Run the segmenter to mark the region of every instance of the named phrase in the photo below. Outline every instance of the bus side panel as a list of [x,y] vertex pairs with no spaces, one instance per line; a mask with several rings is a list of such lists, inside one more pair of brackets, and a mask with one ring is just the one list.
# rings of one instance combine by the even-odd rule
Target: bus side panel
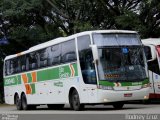
[[8,104],[14,104],[14,97],[16,93],[19,95],[20,98],[22,91],[25,91],[25,88],[21,85],[14,85],[12,86],[5,86],[4,89],[4,93],[5,103]]
[[156,98],[160,98],[160,75],[157,74],[151,71],[149,71],[150,87],[150,92],[149,90],[150,96],[148,97],[152,99]]
[[154,94],[155,90],[154,89],[154,85],[153,72],[149,70],[149,76],[150,84],[150,88],[149,93],[150,93]]
[[35,84],[35,89],[36,87],[35,92],[36,90],[35,94],[29,94],[27,95],[28,103],[29,104],[55,104],[53,103],[57,104],[64,103],[65,99],[64,101],[64,90],[63,86],[58,85],[56,86],[57,83],[61,84],[60,83],[64,80],[51,80],[49,81],[39,82]]
[[156,98],[160,98],[160,75],[159,75],[155,73],[153,73],[154,85],[155,92],[156,96]]
[[[69,70],[69,65],[71,64],[66,64],[68,65],[64,65],[57,68],[59,69],[56,68],[57,77],[53,76],[55,75],[50,75],[55,73],[51,72],[48,74],[47,75],[45,71],[45,76],[43,75],[42,77],[37,75],[37,78],[39,78],[39,82],[36,82],[35,85],[35,92],[27,95],[28,103],[29,104],[62,104],[69,103],[69,99],[68,101],[69,95],[69,91],[71,87],[74,87],[78,92],[80,96],[80,92],[79,85],[80,84],[79,77],[77,75],[77,72],[75,72],[76,75],[72,76],[72,77],[70,76],[71,72],[70,68]],[[64,68],[64,71],[60,70],[63,68]],[[44,74],[42,71],[41,74]],[[64,75],[68,75],[68,77],[66,76]],[[75,71],[77,71],[76,69]],[[51,76],[53,77],[50,77]],[[48,80],[49,79],[51,80]]]
[[150,93],[150,98],[155,98],[153,99],[157,98],[155,99],[159,98],[160,100],[160,74],[159,76],[160,70],[160,59],[159,54],[156,48],[157,63],[158,67],[157,65],[158,72],[156,73],[152,72],[151,78],[150,78],[152,81],[152,86],[153,90],[151,94]]

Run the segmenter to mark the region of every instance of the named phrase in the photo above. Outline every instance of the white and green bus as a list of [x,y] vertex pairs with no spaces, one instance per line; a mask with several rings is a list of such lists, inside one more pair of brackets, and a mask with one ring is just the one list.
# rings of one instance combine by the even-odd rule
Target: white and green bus
[[148,99],[149,83],[147,72],[147,66],[143,46],[136,31],[112,30],[98,30],[96,31],[88,31],[72,35],[68,37],[61,37],[39,45],[32,47],[26,51],[13,55],[7,56],[4,61],[4,83],[5,103],[10,104],[16,104],[17,110],[23,110],[32,109],[39,105],[48,105],[49,108],[58,109],[63,108],[65,104],[70,104],[70,107],[75,110],[80,110],[84,108],[84,105],[107,104],[112,104],[114,108],[119,109],[123,107],[125,101],[134,100],[141,100]]

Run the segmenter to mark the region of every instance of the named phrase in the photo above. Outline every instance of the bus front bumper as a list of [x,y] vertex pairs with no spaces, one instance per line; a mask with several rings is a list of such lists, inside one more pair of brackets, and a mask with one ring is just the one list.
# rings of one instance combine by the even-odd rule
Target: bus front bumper
[[149,97],[149,87],[145,88],[139,90],[125,91],[106,90],[99,89],[98,92],[98,100],[96,100],[100,103],[106,103],[110,102],[125,101],[140,100],[147,100]]

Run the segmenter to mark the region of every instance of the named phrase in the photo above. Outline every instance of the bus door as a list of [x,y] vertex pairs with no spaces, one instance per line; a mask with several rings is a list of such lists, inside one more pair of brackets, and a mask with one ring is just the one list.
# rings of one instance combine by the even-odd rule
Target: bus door
[[81,85],[81,94],[82,98],[86,99],[83,101],[86,101],[90,103],[96,101],[97,97],[97,82],[96,75],[95,66],[93,62],[93,56],[92,51],[90,46],[91,42],[90,41],[90,37],[89,35],[85,35],[85,36],[78,37],[77,41],[78,45],[79,56],[80,66],[82,77],[83,81]]

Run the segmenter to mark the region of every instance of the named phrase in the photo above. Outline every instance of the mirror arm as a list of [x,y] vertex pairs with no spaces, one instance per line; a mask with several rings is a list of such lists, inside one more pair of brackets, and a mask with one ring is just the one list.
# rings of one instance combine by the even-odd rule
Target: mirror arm
[[96,59],[97,60],[93,60],[93,63],[97,65],[98,65],[98,60]]

